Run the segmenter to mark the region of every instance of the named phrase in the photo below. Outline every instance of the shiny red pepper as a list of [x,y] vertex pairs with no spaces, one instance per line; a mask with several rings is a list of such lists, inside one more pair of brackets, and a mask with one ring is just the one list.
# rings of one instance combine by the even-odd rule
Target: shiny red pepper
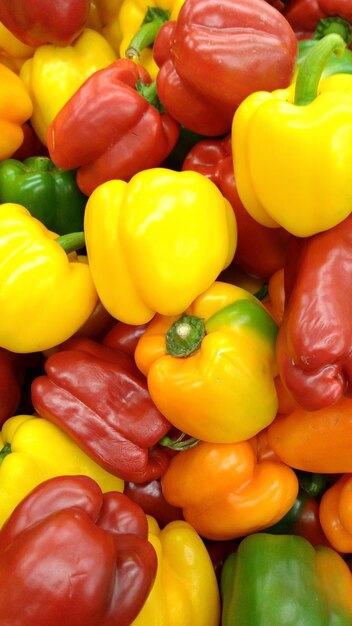
[[312,38],[317,27],[316,37],[320,38],[329,32],[337,32],[345,38],[352,34],[352,4],[350,0],[288,0],[283,10],[283,14],[294,30],[298,39]]
[[270,91],[288,86],[293,78],[297,53],[297,42],[293,30],[280,12],[262,0],[225,0],[220,3],[216,0],[187,0],[182,6],[176,21],[168,21],[159,30],[153,46],[153,56],[160,69],[156,79],[159,98],[169,113],[179,122],[191,131],[207,136],[218,136],[229,132],[235,110],[250,93],[261,90]]
[[120,351],[111,349],[90,339],[78,338],[64,344],[66,348],[50,356],[45,363],[46,375],[39,376],[32,382],[31,391],[33,406],[39,415],[53,422],[69,434],[84,451],[111,473],[125,480],[136,482],[146,482],[160,477],[166,470],[169,464],[170,455],[166,449],[158,445],[158,441],[170,430],[171,426],[164,416],[158,411],[150,397],[145,377],[138,370],[132,357]]
[[175,146],[179,135],[179,125],[169,114],[158,109],[159,104],[154,84],[143,66],[125,58],[121,58],[90,76],[61,109],[49,126],[47,132],[47,143],[50,157],[57,166],[63,169],[77,169],[77,183],[83,193],[89,196],[97,186],[111,179],[128,180],[139,171],[160,165]]
[[154,549],[147,539],[148,531],[147,519],[141,508],[123,494],[116,492],[102,493],[97,483],[87,476],[60,476],[43,482],[22,500],[5,523],[0,533],[0,593],[1,621],[3,625],[40,626],[129,626],[139,612],[148,596],[156,576],[157,560]]
[[161,487],[161,483],[159,479],[155,479],[155,480],[144,483],[125,482],[124,490],[124,494],[139,505],[147,515],[152,516],[158,523],[160,527],[163,527],[172,521],[183,519],[182,509],[173,506],[166,501],[163,495]]
[[286,247],[290,234],[282,228],[272,229],[263,226],[253,219],[245,209],[238,195],[233,164],[231,144],[231,135],[227,135],[224,139],[205,139],[199,142],[189,151],[182,165],[182,170],[191,170],[199,172],[214,182],[233,207],[236,217],[238,232],[238,239],[236,251],[233,263],[239,266],[247,272],[256,276],[268,278],[277,270],[283,267],[285,261]]
[[21,41],[30,46],[37,46],[48,43],[60,46],[68,46],[82,32],[88,20],[90,8],[90,0],[0,0],[0,21]]

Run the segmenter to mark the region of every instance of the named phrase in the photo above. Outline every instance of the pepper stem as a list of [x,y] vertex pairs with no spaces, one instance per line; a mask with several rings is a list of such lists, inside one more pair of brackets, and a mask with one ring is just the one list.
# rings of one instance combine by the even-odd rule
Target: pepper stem
[[160,113],[164,113],[165,109],[161,103],[157,93],[156,84],[155,80],[149,84],[145,83],[144,84],[142,80],[138,80],[136,84],[136,91],[148,101],[150,105],[154,106]]
[[159,7],[149,7],[146,14],[139,29],[130,42],[125,53],[126,57],[130,59],[139,59],[142,51],[153,44],[158,33],[162,25],[170,19],[170,12]]
[[166,353],[176,357],[186,357],[192,355],[198,350],[205,335],[205,328],[203,319],[195,316],[185,315],[175,321],[166,333]]
[[184,438],[188,436],[183,432],[175,439],[170,438],[172,437],[165,436],[160,439],[158,443],[163,446],[178,451],[186,450],[192,448],[196,446],[200,443],[199,439],[192,437]]
[[298,72],[295,90],[295,99],[294,103],[299,106],[311,103],[317,97],[319,83],[324,69],[330,56],[335,53],[340,59],[342,56],[346,47],[346,43],[341,36],[335,33],[332,33],[325,36],[316,43],[309,51]]
[[82,232],[69,233],[56,238],[55,240],[63,249],[68,255],[71,252],[79,250],[85,247],[85,238],[83,230]]
[[5,443],[3,447],[0,451],[0,466],[1,464],[6,456],[7,456],[12,452],[11,448],[11,444],[7,442],[8,443]]
[[352,41],[352,29],[351,24],[340,16],[334,16],[321,19],[318,23],[314,32],[313,38],[319,40],[328,34],[335,33],[340,35],[345,41],[348,47]]

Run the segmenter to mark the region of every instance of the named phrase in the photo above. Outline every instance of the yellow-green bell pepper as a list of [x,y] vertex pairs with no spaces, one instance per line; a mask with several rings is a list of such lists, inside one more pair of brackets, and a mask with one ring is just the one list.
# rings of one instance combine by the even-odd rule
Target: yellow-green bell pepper
[[342,54],[346,45],[338,34],[330,34],[317,42],[307,55],[298,72],[296,84],[287,89],[274,92],[255,92],[243,101],[235,113],[232,126],[232,143],[237,190],[244,206],[250,215],[265,227],[276,227],[281,226],[293,235],[305,237],[327,230],[344,220],[352,212],[352,203],[350,166],[352,159],[352,75],[345,75],[337,80],[337,75],[321,80],[321,74],[331,53]]
[[158,562],[157,575],[152,589],[141,611],[131,626],[218,626],[220,618],[220,607],[219,590],[213,566],[208,552],[201,538],[192,526],[187,521],[179,520],[170,522],[161,530],[154,518],[148,516],[148,524],[149,528],[148,539],[156,551]]
[[[22,205],[10,203],[0,204],[0,346],[16,353],[24,353],[35,352],[49,349],[68,339],[87,321],[97,305],[98,299],[88,264],[74,253],[67,255],[56,234],[51,232]],[[83,247],[84,240],[78,232],[77,237],[79,246]],[[67,235],[65,242],[70,241],[70,235]]]
[[39,46],[31,57],[21,67],[20,76],[27,87],[32,100],[34,109],[31,121],[33,127],[42,143],[46,146],[46,132],[49,125],[59,111],[74,93],[90,75],[96,71],[105,67],[116,60],[116,54],[112,47],[102,34],[92,29],[87,28],[70,46],[57,46],[50,44]]
[[51,422],[33,415],[17,415],[6,420],[2,427],[0,438],[0,528],[21,500],[35,487],[49,478],[62,475],[85,475],[95,480],[104,492],[113,491],[124,491],[124,481],[106,471],[82,451],[67,435]]
[[103,306],[115,318],[129,324],[142,324],[152,319],[156,312],[166,315],[176,315],[184,312],[196,297],[211,285],[222,270],[230,264],[235,252],[237,240],[237,228],[233,209],[214,183],[201,174],[191,171],[180,172],[162,168],[152,168],[138,173],[127,183],[121,180],[108,181],[95,189],[89,198],[85,210],[84,226],[86,246],[93,279]]

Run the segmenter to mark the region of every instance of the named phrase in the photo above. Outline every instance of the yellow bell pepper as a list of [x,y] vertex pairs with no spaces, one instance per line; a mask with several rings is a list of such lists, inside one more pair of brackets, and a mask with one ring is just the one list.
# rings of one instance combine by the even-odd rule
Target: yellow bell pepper
[[1,87],[0,96],[0,161],[10,158],[13,154],[22,144],[24,137],[22,126],[31,116],[33,108],[31,99],[23,82],[17,74],[3,64],[0,64],[0,83]]
[[80,37],[75,40],[72,45],[64,47],[57,46],[50,44],[39,46],[35,51],[33,56],[24,63],[20,71],[20,76],[27,87],[33,102],[34,108],[31,123],[42,143],[46,146],[46,132],[49,125],[58,112],[88,77],[96,71],[105,67],[116,60],[116,54],[111,46],[102,34],[92,29],[85,29]]
[[[55,346],[71,337],[88,319],[96,307],[98,299],[91,275],[89,265],[72,253],[68,256],[60,243],[54,240],[57,235],[48,230],[41,222],[31,216],[26,208],[17,204],[5,203],[0,205],[0,311],[0,346],[16,353],[27,353],[45,350]],[[82,239],[78,233],[78,242],[82,248]],[[70,241],[69,234],[64,241]]]
[[306,237],[327,230],[344,220],[352,211],[350,166],[352,159],[352,75],[345,75],[338,80],[334,76],[320,80],[323,69],[332,52],[342,55],[345,45],[341,37],[336,34],[331,34],[318,41],[308,54],[299,70],[295,86],[286,90],[253,93],[241,103],[234,116],[232,127],[232,143],[237,189],[243,204],[252,217],[265,226],[274,227],[282,226],[295,236]]
[[204,544],[199,535],[190,524],[182,520],[170,522],[161,531],[154,517],[147,516],[149,529],[148,539],[156,551],[158,562],[157,575],[152,589],[142,609],[130,626],[218,626],[220,621],[220,604],[219,591],[214,569],[210,557]]
[[49,478],[62,475],[85,475],[95,480],[104,492],[113,491],[123,492],[124,482],[119,478],[109,473],[84,453],[67,435],[51,422],[33,415],[17,415],[6,420],[2,427],[0,441],[0,527],[21,500],[35,487]]
[[127,183],[120,180],[109,181],[96,188],[86,204],[84,226],[87,251],[94,282],[104,307],[115,318],[129,324],[141,324],[151,320],[156,311],[165,315],[176,315],[183,312],[197,296],[210,286],[224,268],[228,266],[233,258],[237,241],[237,229],[233,209],[214,183],[199,173],[191,171],[180,172],[162,168],[152,168],[138,173]]
[[34,54],[35,48],[28,46],[18,39],[6,28],[4,24],[0,22],[0,62],[7,66],[12,70],[18,73],[25,60],[29,58]]

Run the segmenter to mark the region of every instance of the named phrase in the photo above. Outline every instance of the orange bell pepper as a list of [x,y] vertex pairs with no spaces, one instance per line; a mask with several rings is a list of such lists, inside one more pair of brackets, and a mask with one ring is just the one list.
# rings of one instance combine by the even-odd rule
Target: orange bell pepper
[[276,323],[280,326],[283,318],[285,303],[284,276],[284,269],[282,268],[274,272],[271,276],[268,283],[268,297],[262,301],[267,310],[272,316]]
[[332,547],[339,552],[344,553],[352,553],[352,473],[346,473],[339,478],[333,485],[326,490],[322,497],[319,508],[319,517],[322,528]]
[[184,517],[197,531],[203,537],[214,540],[225,540],[239,537],[260,531],[279,521],[292,507],[298,492],[298,480],[294,471],[282,462],[262,459],[258,455],[258,446],[254,440],[231,444],[215,444],[200,442],[197,446],[180,452],[172,459],[168,469],[161,479],[162,489],[165,498],[170,504],[182,508]]

